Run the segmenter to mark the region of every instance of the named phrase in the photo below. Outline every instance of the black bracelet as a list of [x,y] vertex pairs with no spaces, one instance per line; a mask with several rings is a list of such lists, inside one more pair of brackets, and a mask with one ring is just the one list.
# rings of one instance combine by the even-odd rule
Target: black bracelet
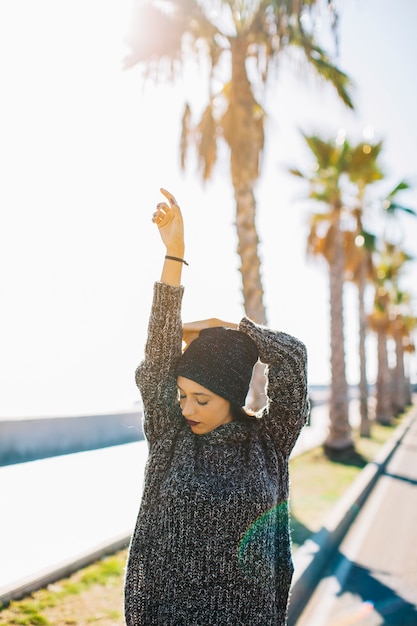
[[166,259],[167,259],[175,261],[180,262],[188,266],[189,265],[187,261],[181,258],[173,256],[166,255],[165,258]]

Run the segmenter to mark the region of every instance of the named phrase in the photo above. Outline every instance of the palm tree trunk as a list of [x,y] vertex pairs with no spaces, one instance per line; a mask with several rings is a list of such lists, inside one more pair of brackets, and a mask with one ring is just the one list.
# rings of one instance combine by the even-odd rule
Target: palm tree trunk
[[[238,237],[238,252],[241,262],[242,288],[245,312],[248,317],[259,324],[266,324],[266,313],[263,301],[263,293],[260,269],[260,262],[258,252],[258,238],[255,225],[255,216],[256,204],[253,192],[244,181],[241,181],[241,188],[235,188],[236,208],[236,225]],[[266,401],[265,387],[266,381],[263,365],[259,364],[255,367],[248,398],[248,406],[255,411],[264,406]]]
[[[245,313],[251,319],[260,324],[267,324],[265,305],[263,301],[263,290],[261,276],[261,265],[258,251],[259,241],[255,223],[256,205],[254,189],[259,173],[259,155],[263,145],[263,135],[262,124],[252,116],[255,102],[246,71],[246,57],[247,45],[244,40],[234,40],[232,47],[232,91],[230,97],[236,131],[228,141],[231,151],[231,174],[236,204],[236,226],[238,241],[238,252],[241,262],[242,290]],[[255,367],[248,404],[255,410],[261,408],[266,402],[264,366]]]
[[242,288],[245,311],[248,316],[256,322],[262,324],[266,324],[266,313],[263,301],[263,294],[258,249],[259,241],[255,223],[256,207],[254,189],[259,173],[259,155],[263,141],[263,135],[259,136],[259,123],[254,119],[252,110],[255,102],[246,71],[246,55],[247,45],[244,40],[233,40],[232,49],[232,74],[230,102],[230,110],[233,111],[235,131],[228,141],[231,151],[231,174],[236,203],[236,225],[238,240],[238,252],[241,262]]
[[254,321],[260,324],[266,324],[266,312],[263,301],[263,292],[260,267],[260,261],[258,253],[258,248],[259,242],[255,224],[255,214],[256,206],[253,191],[248,185],[241,181],[241,185],[235,188],[236,210],[236,227],[238,235],[238,253],[240,258],[241,264],[240,270],[242,278],[242,289],[245,311],[247,316]]
[[410,378],[406,374],[404,384],[405,382],[405,406],[410,406],[412,403],[412,390]]
[[394,373],[393,407],[394,413],[396,415],[400,413],[405,409],[406,403],[405,393],[406,391],[406,386],[404,362],[403,337],[400,328],[399,329],[395,323],[394,333],[396,362]]
[[[258,252],[258,237],[255,225],[255,216],[256,204],[253,192],[244,181],[241,181],[241,188],[235,188],[236,208],[236,225],[238,237],[238,252],[241,262],[242,288],[245,312],[248,317],[259,324],[266,324],[266,313],[263,301],[263,292],[260,269],[260,262]],[[266,401],[265,387],[266,381],[263,365],[259,364],[254,369],[248,400],[248,406],[255,411],[264,406]]]
[[340,228],[340,216],[335,225],[335,244],[333,257],[330,266],[330,318],[331,352],[330,360],[331,368],[330,400],[329,409],[329,433],[324,445],[325,452],[331,454],[354,448],[351,426],[349,422],[349,404],[345,362],[343,299],[344,256],[343,247],[343,234]]
[[377,340],[378,362],[378,366],[376,386],[376,421],[384,425],[390,425],[392,418],[391,378],[388,361],[387,340],[385,329],[381,328],[378,331]]
[[410,355],[411,354],[409,350],[404,350],[404,368],[405,372],[404,376],[405,392],[405,406],[410,406],[412,403],[412,390],[410,376],[410,367],[409,363]]
[[371,431],[368,409],[368,387],[366,365],[366,348],[365,344],[366,340],[367,320],[364,301],[365,299],[365,268],[364,263],[365,259],[361,257],[358,280],[358,294],[359,316],[359,349],[360,371],[359,391],[360,407],[360,435],[363,437],[370,437]]

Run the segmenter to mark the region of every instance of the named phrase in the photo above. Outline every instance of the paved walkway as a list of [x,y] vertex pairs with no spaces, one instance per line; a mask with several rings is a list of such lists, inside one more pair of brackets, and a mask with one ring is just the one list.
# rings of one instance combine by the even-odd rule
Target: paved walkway
[[332,561],[300,618],[296,622],[298,626],[416,626],[417,622],[417,410],[413,408],[414,415],[410,425],[347,534],[339,547],[338,553]]
[[[142,481],[147,451],[146,442],[141,441],[127,444],[7,466],[0,467],[1,512],[0,517],[0,601],[6,599],[18,589],[24,591],[33,588],[34,580],[46,584],[56,576],[57,570],[65,576],[69,565],[75,562],[82,564],[91,558],[91,553],[100,554],[107,545],[120,546],[127,545],[136,518],[142,487]],[[327,433],[328,416],[326,404],[313,407],[310,427],[305,427],[292,454],[298,454],[321,444]],[[351,421],[354,426],[357,422],[357,400],[352,400]]]

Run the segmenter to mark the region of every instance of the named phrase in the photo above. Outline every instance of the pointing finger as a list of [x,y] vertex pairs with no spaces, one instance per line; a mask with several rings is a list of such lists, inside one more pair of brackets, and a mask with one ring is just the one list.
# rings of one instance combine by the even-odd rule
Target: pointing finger
[[174,196],[168,191],[163,188],[160,188],[161,193],[167,198],[171,205],[178,207],[178,204]]

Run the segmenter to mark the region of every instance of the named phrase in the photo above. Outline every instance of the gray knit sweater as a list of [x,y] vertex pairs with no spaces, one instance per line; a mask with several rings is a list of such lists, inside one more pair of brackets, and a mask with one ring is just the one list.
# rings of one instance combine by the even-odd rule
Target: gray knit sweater
[[137,370],[136,377],[144,407],[144,427],[149,446],[144,488],[139,514],[130,547],[125,584],[125,616],[127,626],[283,626],[286,622],[288,595],[293,572],[288,514],[288,458],[307,416],[306,350],[301,342],[287,334],[266,329],[244,318],[238,327],[256,342],[261,362],[267,365],[268,387],[268,403],[261,416],[225,424],[207,434],[195,436],[183,418],[177,399],[175,367],[181,352],[182,331],[181,314],[182,288],[156,283],[144,359]]

